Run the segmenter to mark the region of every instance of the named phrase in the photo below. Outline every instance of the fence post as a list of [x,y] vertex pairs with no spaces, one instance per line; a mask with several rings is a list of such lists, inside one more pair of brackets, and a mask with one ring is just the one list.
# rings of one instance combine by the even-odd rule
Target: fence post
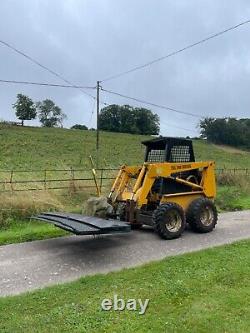
[[71,178],[69,186],[71,192],[75,192],[77,191],[75,183],[75,177],[73,168],[71,165],[70,170],[70,180]]
[[71,178],[74,182],[75,177],[74,174],[74,170],[71,166]]
[[47,172],[45,168],[44,173],[44,190],[48,189],[47,188],[47,184],[46,182],[47,176]]
[[11,189],[13,192],[13,182],[12,184],[13,179],[13,175],[14,171],[12,170],[11,169],[10,180]]
[[91,171],[92,169],[92,173],[96,188],[98,198],[100,195],[100,189],[97,182],[96,172],[93,160],[91,154],[89,157],[92,168]]
[[99,189],[100,187],[100,195],[102,191],[103,175],[104,170],[102,167],[101,171],[100,184]]

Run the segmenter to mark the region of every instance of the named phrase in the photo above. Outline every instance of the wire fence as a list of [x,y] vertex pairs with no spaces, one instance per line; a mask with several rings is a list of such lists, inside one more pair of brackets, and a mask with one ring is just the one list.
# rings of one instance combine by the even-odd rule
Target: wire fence
[[230,169],[224,168],[217,168],[216,170],[216,174],[218,175],[222,174],[239,175],[241,175],[250,176],[250,169],[248,168],[234,168]]
[[[96,187],[93,176],[92,171],[87,169],[77,169],[72,168],[68,169],[55,169],[33,170],[0,170],[0,193],[7,192],[33,191],[50,190],[58,190],[71,189],[73,190],[87,188],[92,189]],[[118,170],[117,168],[101,169],[96,169],[96,178],[99,189],[102,189],[110,185]]]
[[[68,169],[55,169],[33,170],[0,170],[0,193],[9,192],[38,191],[47,190],[45,191],[71,189],[75,191],[85,189],[93,189],[96,187],[91,170],[85,169],[78,169],[70,168]],[[103,168],[99,169],[96,169],[96,178],[100,191],[110,186],[118,171],[118,168]],[[231,169],[220,168],[216,169],[216,175],[221,175],[225,174],[232,175],[243,175],[249,177],[250,175],[250,169],[246,168],[235,168]]]

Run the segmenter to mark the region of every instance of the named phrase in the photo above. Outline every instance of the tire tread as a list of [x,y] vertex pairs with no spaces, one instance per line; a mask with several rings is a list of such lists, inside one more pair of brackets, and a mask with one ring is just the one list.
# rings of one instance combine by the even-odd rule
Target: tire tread
[[[180,237],[185,228],[186,223],[185,222],[185,215],[183,210],[181,206],[175,203],[168,203],[160,205],[153,213],[153,218],[155,229],[155,230],[159,235],[161,238],[166,239],[172,239]],[[174,209],[178,211],[181,216],[182,220],[182,224],[180,230],[177,232],[170,232],[165,226],[164,218],[167,211],[172,210],[170,209]]]
[[[196,199],[192,202],[188,208],[186,216],[187,216],[187,222],[192,230],[199,233],[204,233],[211,232],[215,227],[217,223],[218,215],[216,207],[213,202],[209,199],[205,197],[204,197]],[[200,214],[201,210],[205,205],[209,205],[212,209],[214,214],[214,219],[213,223],[209,226],[205,226],[201,223],[200,218]]]

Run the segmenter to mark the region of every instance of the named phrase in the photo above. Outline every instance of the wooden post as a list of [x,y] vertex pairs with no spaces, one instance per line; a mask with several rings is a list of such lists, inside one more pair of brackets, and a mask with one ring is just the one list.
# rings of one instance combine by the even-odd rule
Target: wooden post
[[93,160],[91,154],[89,157],[91,163],[92,169],[92,173],[94,182],[96,187],[97,195],[99,197],[101,193],[100,194],[100,189],[97,182],[96,172]]
[[100,94],[100,81],[97,81],[97,95],[96,99],[97,103],[96,116],[96,123],[97,121],[96,128],[96,163],[97,169],[99,166],[99,145],[100,139],[99,124],[99,120],[100,102],[99,96]]
[[100,191],[100,195],[102,191],[103,175],[103,171],[104,171],[102,167],[101,172],[101,176],[99,189]]
[[44,170],[44,190],[48,189],[47,188],[47,182],[46,184],[47,176],[47,172],[48,171]]
[[11,189],[13,192],[13,182],[12,184],[13,178],[13,172],[15,171],[11,170],[10,181]]

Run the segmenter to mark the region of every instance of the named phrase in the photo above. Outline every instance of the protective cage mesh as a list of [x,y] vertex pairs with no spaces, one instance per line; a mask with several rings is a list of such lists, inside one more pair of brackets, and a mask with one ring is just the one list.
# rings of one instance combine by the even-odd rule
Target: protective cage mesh
[[150,162],[164,162],[165,160],[165,154],[166,154],[165,150],[151,150],[148,155],[147,161]]
[[190,151],[189,146],[183,146],[179,145],[181,146],[174,146],[171,148],[170,161],[173,162],[190,162]]

